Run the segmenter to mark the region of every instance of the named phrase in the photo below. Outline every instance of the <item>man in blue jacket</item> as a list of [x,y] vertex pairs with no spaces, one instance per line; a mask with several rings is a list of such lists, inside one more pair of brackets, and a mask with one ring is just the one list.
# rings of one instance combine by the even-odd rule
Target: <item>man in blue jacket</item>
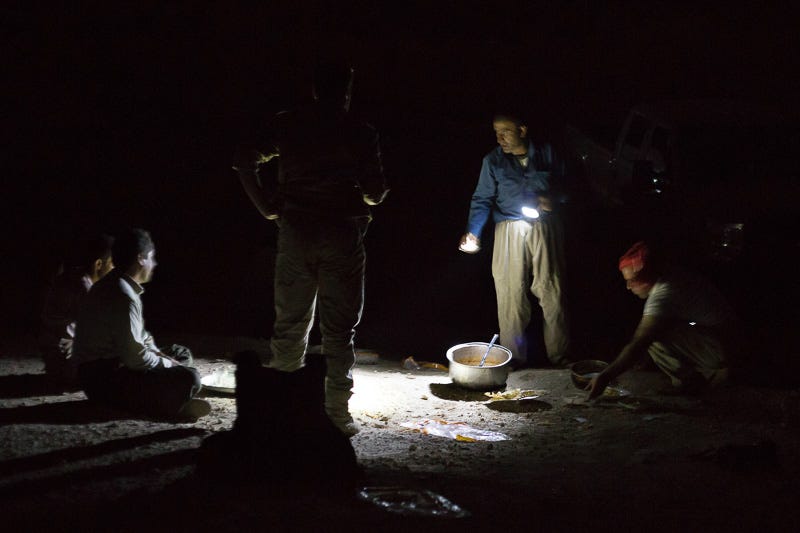
[[461,238],[459,249],[467,253],[476,253],[480,248],[480,238],[483,228],[491,213],[495,226],[492,272],[495,283],[501,344],[512,351],[512,366],[519,367],[528,364],[526,330],[531,318],[531,307],[527,293],[528,288],[538,300],[543,312],[543,336],[548,358],[553,365],[562,366],[568,363],[569,335],[563,296],[564,259],[563,226],[558,213],[559,187],[565,171],[549,143],[534,143],[528,138],[528,125],[516,114],[496,114],[493,123],[498,146],[484,157],[478,182],[472,198],[466,232]]

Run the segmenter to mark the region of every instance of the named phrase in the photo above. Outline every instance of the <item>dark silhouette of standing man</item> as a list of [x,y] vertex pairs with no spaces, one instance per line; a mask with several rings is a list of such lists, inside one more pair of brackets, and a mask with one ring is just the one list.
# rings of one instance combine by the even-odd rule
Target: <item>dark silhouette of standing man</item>
[[[331,63],[318,63],[314,71],[313,103],[300,109],[282,112],[275,116],[263,141],[253,149],[239,148],[234,167],[249,198],[264,217],[276,221],[279,228],[274,287],[276,319],[270,345],[272,356],[269,366],[279,371],[292,372],[303,367],[315,311],[318,306],[323,352],[327,366],[325,382],[325,411],[334,424],[347,435],[358,432],[348,408],[353,386],[351,370],[354,363],[354,334],[363,309],[365,261],[364,237],[371,217],[370,206],[380,204],[389,193],[383,173],[377,132],[370,126],[353,118],[349,111],[353,78],[352,67]],[[274,158],[278,160],[277,182],[269,183],[259,178],[259,166]]]

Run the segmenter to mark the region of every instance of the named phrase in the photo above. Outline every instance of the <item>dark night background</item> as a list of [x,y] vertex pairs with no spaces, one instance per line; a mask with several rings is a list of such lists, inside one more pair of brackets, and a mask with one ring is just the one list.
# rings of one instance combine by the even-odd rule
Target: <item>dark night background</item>
[[[318,52],[348,56],[357,68],[353,108],[381,131],[385,169],[393,190],[385,205],[376,208],[368,237],[366,304],[357,344],[422,359],[443,358],[448,345],[491,338],[496,322],[489,250],[472,258],[456,251],[483,155],[495,145],[490,123],[492,110],[508,99],[524,106],[537,133],[554,134],[566,119],[590,130],[613,135],[632,104],[665,98],[730,97],[763,100],[797,113],[797,19],[783,4],[716,2],[537,1],[477,2],[298,2],[18,3],[3,6],[3,125],[0,142],[3,217],[2,324],[9,334],[34,332],[42,288],[73,236],[135,224],[152,230],[161,263],[145,297],[149,328],[155,333],[269,336],[272,319],[271,292],[275,226],[257,216],[229,165],[234,147],[276,111],[304,102],[309,94],[310,64]],[[570,244],[578,334],[605,332],[608,345],[628,331],[610,312],[635,314],[638,304],[618,281],[614,261],[624,250],[611,234],[604,249],[602,228],[591,228],[575,223]],[[605,254],[583,257],[584,244]]]

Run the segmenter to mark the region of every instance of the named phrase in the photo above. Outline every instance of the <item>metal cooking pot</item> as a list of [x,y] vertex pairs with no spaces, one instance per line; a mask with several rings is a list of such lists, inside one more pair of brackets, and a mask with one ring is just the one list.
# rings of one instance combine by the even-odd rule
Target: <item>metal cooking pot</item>
[[465,388],[476,390],[496,390],[505,385],[509,371],[508,365],[512,356],[511,352],[505,347],[495,344],[488,353],[483,367],[479,366],[482,358],[489,347],[489,343],[481,342],[472,342],[456,345],[449,348],[446,355],[449,362],[449,376],[455,384]]

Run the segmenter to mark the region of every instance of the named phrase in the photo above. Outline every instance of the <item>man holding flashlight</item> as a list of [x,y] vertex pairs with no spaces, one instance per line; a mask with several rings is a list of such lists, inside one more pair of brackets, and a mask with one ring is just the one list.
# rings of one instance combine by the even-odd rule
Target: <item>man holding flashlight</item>
[[549,143],[534,143],[528,138],[528,124],[515,113],[501,113],[494,116],[493,124],[498,146],[484,157],[478,182],[472,198],[466,231],[458,247],[465,253],[476,253],[480,248],[480,235],[491,213],[495,226],[492,271],[496,289],[500,343],[512,352],[512,367],[522,367],[528,363],[526,330],[531,318],[531,306],[527,293],[528,288],[537,299],[542,309],[544,342],[548,358],[553,365],[562,366],[568,363],[569,335],[562,288],[564,281],[564,261],[563,226],[557,211],[559,182],[564,178],[564,167]]

